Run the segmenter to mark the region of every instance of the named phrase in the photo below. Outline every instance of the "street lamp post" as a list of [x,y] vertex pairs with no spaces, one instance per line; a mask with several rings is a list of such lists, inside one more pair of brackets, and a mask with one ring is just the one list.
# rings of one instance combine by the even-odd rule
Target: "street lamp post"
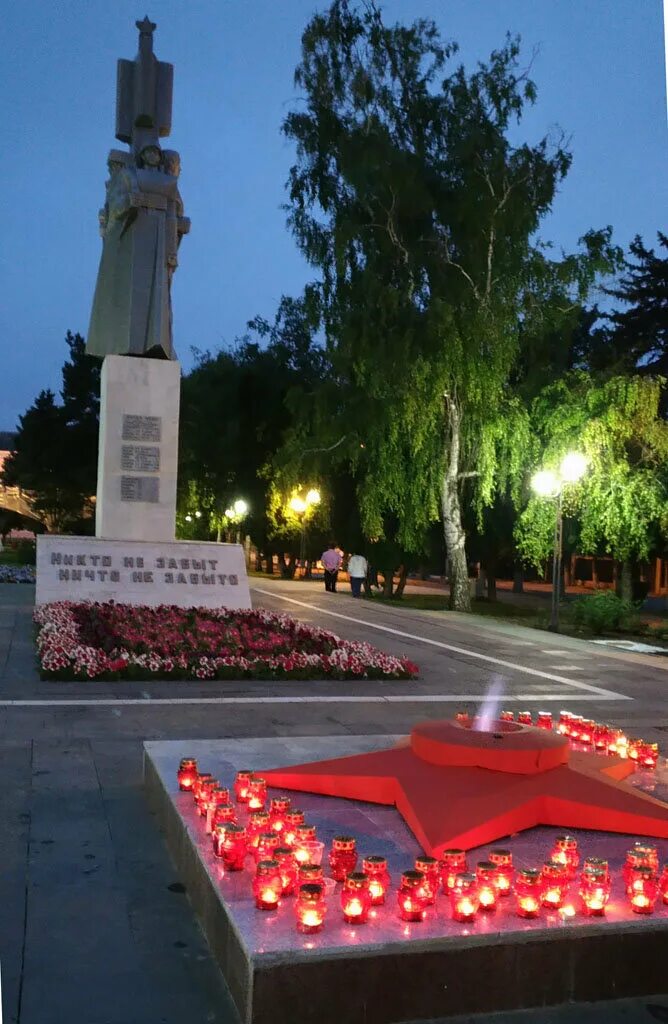
[[304,499],[296,495],[290,501],[290,507],[296,514],[300,516],[301,527],[300,548],[300,554],[299,558],[302,569],[302,577],[306,578],[306,570],[305,566],[306,558],[306,528],[307,516],[310,509],[320,503],[321,499],[320,492],[316,489],[312,488],[307,493]]
[[578,452],[569,452],[562,460],[558,472],[543,470],[535,474],[531,481],[532,488],[539,497],[555,498],[555,521],[553,551],[553,570],[550,619],[548,629],[554,632],[559,632],[559,610],[562,564],[563,540],[563,492],[565,485],[578,482],[586,472],[587,464],[585,456]]

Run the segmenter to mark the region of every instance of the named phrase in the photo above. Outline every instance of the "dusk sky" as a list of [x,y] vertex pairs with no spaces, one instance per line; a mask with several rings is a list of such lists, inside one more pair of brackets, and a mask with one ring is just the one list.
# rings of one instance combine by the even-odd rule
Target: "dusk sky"
[[[284,187],[294,150],[280,135],[281,121],[297,97],[291,79],[299,57],[301,33],[311,13],[328,5],[306,0],[154,0],[145,8],[127,0],[25,1],[4,6],[0,98],[3,150],[2,164],[0,429],[11,429],[42,387],[58,391],[67,329],[86,334],[101,248],[96,213],[103,204],[107,151],[114,146],[116,58],[134,58],[138,47],[135,20],[146,14],[159,24],[154,38],[156,56],[175,65],[173,132],[163,145],[181,151],[181,194],[193,229],[183,243],[173,290],[175,347],[186,371],[192,364],[191,347],[215,350],[244,333],[246,321],[257,313],[271,318],[282,294],[298,294],[311,275],[285,226]],[[615,241],[626,247],[636,232],[654,246],[657,229],[668,230],[668,141],[661,0],[388,0],[383,6],[387,20],[433,17],[445,37],[460,42],[459,58],[469,67],[502,44],[506,30],[521,34],[526,58],[539,46],[532,73],[538,87],[538,101],[524,121],[523,135],[533,141],[557,123],[570,137],[575,162],[540,236],[570,250],[587,228],[613,225]]]

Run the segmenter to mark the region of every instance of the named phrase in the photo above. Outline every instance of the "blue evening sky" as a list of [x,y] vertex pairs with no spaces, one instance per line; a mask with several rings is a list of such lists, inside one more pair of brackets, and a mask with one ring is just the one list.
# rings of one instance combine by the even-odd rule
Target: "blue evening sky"
[[[58,390],[66,329],[86,333],[101,246],[96,213],[103,202],[107,151],[114,146],[115,59],[134,57],[137,49],[136,19],[147,13],[157,24],[155,54],[175,65],[173,134],[165,144],[182,154],[181,191],[193,230],[183,243],[173,292],[175,348],[187,370],[192,365],[191,346],[215,350],[244,332],[247,319],[258,313],[271,318],[282,293],[297,294],[311,275],[285,227],[284,185],[294,153],[278,129],[295,96],[291,77],[299,55],[300,34],[311,12],[328,6],[318,0],[190,0],[23,0],[3,7],[4,42],[0,64],[0,116],[4,152],[1,173],[0,429],[11,429],[42,387]],[[502,43],[506,30],[520,33],[527,58],[534,46],[541,47],[532,71],[540,96],[524,123],[528,138],[535,138],[557,123],[569,134],[575,162],[541,235],[569,249],[588,228],[613,224],[616,241],[625,247],[637,232],[653,245],[657,229],[667,230],[668,144],[661,0],[386,0],[384,11],[390,19],[435,18],[444,36],[460,42],[460,58],[469,66]]]

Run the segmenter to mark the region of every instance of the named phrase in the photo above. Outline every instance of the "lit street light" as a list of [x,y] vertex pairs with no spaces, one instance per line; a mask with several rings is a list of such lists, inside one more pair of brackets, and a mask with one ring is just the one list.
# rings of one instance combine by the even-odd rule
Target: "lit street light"
[[306,494],[305,498],[296,495],[291,498],[289,505],[291,510],[301,517],[300,563],[304,577],[306,574],[305,566],[306,558],[305,554],[306,546],[306,523],[309,510],[320,503],[321,497],[319,490],[312,488]]
[[556,498],[556,511],[553,552],[553,569],[551,612],[548,630],[559,632],[559,594],[561,575],[563,536],[563,524],[562,501],[563,490],[566,485],[577,483],[587,470],[587,461],[585,456],[578,452],[573,451],[566,454],[562,460],[557,473],[551,470],[540,470],[531,479],[531,488],[539,497]]

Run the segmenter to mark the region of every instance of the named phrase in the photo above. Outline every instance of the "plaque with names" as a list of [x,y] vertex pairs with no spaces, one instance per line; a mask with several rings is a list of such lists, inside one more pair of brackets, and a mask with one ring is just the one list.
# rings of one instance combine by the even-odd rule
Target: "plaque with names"
[[122,441],[140,441],[161,442],[161,417],[155,416],[144,416],[124,414],[122,426]]
[[159,478],[155,477],[139,477],[121,476],[120,480],[121,484],[121,501],[136,502],[144,502],[157,503],[159,500]]
[[125,471],[148,472],[148,473],[159,472],[160,468],[160,449],[156,446],[143,446],[123,445],[121,449],[121,469]]

